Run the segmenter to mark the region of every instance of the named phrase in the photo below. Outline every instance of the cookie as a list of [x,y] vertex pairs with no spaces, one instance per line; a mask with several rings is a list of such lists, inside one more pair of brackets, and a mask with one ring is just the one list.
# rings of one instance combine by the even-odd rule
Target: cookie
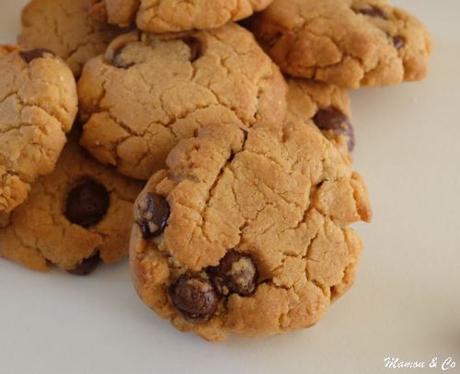
[[426,75],[429,56],[431,52],[431,40],[428,31],[417,19],[402,9],[392,7],[387,0],[276,0],[265,11],[255,16],[250,27],[266,50],[286,74],[323,81],[349,88],[357,88],[363,86],[380,86],[397,84],[403,81],[414,81],[423,79]]
[[81,144],[102,163],[113,165],[124,175],[146,180],[157,170],[161,169],[169,152],[179,139],[192,136],[197,128],[213,123],[231,123],[243,128],[260,127],[279,128],[286,113],[286,84],[277,67],[259,47],[250,33],[236,24],[229,24],[219,29],[160,37],[147,34],[132,33],[121,36],[113,41],[105,54],[89,61],[78,83],[81,115],[85,123]]
[[190,1],[168,0],[103,0],[96,3],[94,11],[105,16],[109,23],[124,27],[135,23],[140,30],[155,33],[164,33],[217,28],[231,21],[236,21],[250,16],[255,12],[266,8],[273,0],[206,0]]
[[31,183],[39,176],[50,173],[54,168],[57,159],[66,141],[66,134],[71,128],[77,112],[77,97],[75,80],[71,72],[62,60],[46,50],[22,50],[12,46],[0,46],[0,208],[0,215],[8,214],[26,199]]
[[287,97],[288,107],[288,116],[294,117],[303,122],[313,122],[322,132],[340,151],[345,158],[351,160],[351,155],[355,146],[355,134],[353,126],[350,119],[351,115],[351,107],[349,94],[346,90],[337,86],[315,81],[303,79],[291,78],[287,80],[288,84],[288,93]]
[[54,265],[61,269],[77,275],[86,275],[95,269],[100,262],[111,263],[120,260],[127,255],[133,203],[142,188],[139,182],[132,181],[99,164],[87,156],[75,141],[70,141],[64,149],[54,172],[37,180],[31,190],[29,199],[11,214],[8,226],[0,231],[0,255],[34,270],[45,271]]
[[135,224],[131,236],[130,259],[134,282],[140,298],[161,317],[168,319],[180,330],[194,332],[211,341],[224,339],[231,333],[247,336],[278,334],[311,326],[319,320],[333,300],[344,293],[353,281],[362,244],[358,236],[349,226],[353,221],[370,221],[371,213],[366,188],[361,177],[344,160],[334,145],[327,140],[313,124],[293,120],[278,135],[265,129],[251,129],[247,133],[235,126],[214,126],[200,129],[197,137],[182,140],[171,152],[167,161],[168,168],[158,172],[151,178],[135,204]]
[[22,30],[19,40],[19,44],[28,49],[35,48],[46,48],[52,51],[65,60],[75,75],[79,76],[86,61],[104,52],[108,44],[122,31],[96,19],[89,14],[96,0],[32,0],[24,9],[22,15]]

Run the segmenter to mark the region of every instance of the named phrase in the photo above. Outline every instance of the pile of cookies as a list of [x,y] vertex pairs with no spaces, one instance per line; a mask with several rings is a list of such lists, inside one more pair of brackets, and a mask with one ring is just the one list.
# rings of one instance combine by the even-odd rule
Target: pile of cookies
[[430,37],[424,26],[410,14],[381,0],[32,0],[22,12],[22,29],[17,46],[0,46],[0,256],[39,271],[55,267],[76,275],[87,275],[102,263],[113,263],[129,255],[134,284],[143,302],[182,331],[192,331],[209,340],[222,340],[232,333],[248,336],[276,334],[309,327],[319,320],[332,302],[344,294],[353,282],[362,248],[361,240],[350,224],[371,220],[371,209],[363,177],[353,170],[352,155],[355,139],[350,117],[349,89],[395,84],[425,78],[431,47]]

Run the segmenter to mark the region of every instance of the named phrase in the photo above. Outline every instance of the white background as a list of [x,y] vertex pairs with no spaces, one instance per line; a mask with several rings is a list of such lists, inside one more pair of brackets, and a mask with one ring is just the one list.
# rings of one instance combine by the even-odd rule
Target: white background
[[[354,123],[357,131],[356,168],[367,178],[376,218],[372,224],[357,227],[365,240],[366,248],[357,283],[348,295],[339,301],[315,328],[290,335],[256,340],[234,339],[222,344],[209,344],[189,334],[182,334],[154,316],[137,298],[130,283],[126,263],[100,270],[90,277],[82,279],[56,272],[49,274],[34,273],[0,260],[0,374],[45,374],[244,373],[382,373],[394,371],[383,367],[383,359],[391,354],[405,360],[429,360],[435,355],[441,359],[453,355],[458,367],[450,372],[460,372],[460,10],[460,2],[456,0],[400,0],[394,2],[413,11],[428,24],[434,36],[435,48],[430,77],[424,82],[383,89],[368,89],[353,93]],[[25,0],[0,0],[0,42],[14,42],[19,25],[19,11]],[[441,372],[440,368],[423,372]]]

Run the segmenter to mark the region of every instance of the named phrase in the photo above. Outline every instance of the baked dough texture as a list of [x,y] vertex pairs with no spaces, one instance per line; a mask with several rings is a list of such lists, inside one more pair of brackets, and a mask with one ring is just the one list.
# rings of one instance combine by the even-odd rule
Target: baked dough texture
[[334,84],[348,88],[358,88],[362,86],[382,86],[423,79],[426,75],[429,56],[432,48],[431,38],[425,26],[411,14],[399,8],[394,7],[386,0],[275,0],[266,10],[255,16],[251,23],[250,27],[266,50],[284,73],[297,77],[309,78]]
[[323,135],[335,145],[346,159],[351,160],[351,154],[355,145],[355,137],[354,130],[351,120],[351,102],[349,94],[347,90],[335,85],[305,79],[293,78],[288,78],[288,93],[287,97],[289,118],[297,119],[305,123],[312,122],[322,131]]
[[81,144],[102,163],[113,165],[123,174],[135,178],[146,180],[156,171],[162,168],[169,152],[180,139],[192,136],[197,129],[210,124],[231,123],[241,128],[264,127],[276,129],[280,127],[286,114],[286,84],[279,70],[262,50],[248,31],[235,24],[230,24],[218,29],[171,35],[161,37],[134,32],[119,37],[110,45],[105,55],[93,59],[88,62],[78,83],[81,116],[84,123],[84,128]]
[[38,48],[45,48],[52,51],[63,59],[69,66],[75,75],[79,76],[84,65],[89,59],[103,53],[111,41],[118,35],[124,32],[99,20],[90,14],[96,0],[32,0],[22,11],[22,30],[18,40],[19,44],[27,49]]
[[218,28],[231,21],[237,21],[250,16],[255,12],[265,9],[273,0],[196,0],[192,1],[172,0],[101,0],[95,6],[95,12],[104,15],[108,22],[125,28],[135,23],[140,30],[155,33],[165,33]]
[[[166,169],[157,172],[150,180],[135,204],[135,217],[142,219],[133,226],[130,249],[130,260],[134,282],[141,299],[160,316],[171,321],[181,331],[192,331],[211,341],[224,339],[231,333],[245,336],[272,335],[312,326],[320,319],[332,301],[344,293],[352,284],[362,247],[361,239],[348,225],[360,221],[371,221],[371,210],[365,185],[359,174],[354,172],[337,149],[311,122],[289,121],[278,134],[262,128],[244,131],[233,125],[212,126],[200,129],[196,137],[182,140],[169,155]],[[214,278],[224,267],[226,272],[213,287]],[[162,201],[167,201],[170,211],[166,210]],[[149,212],[149,206],[157,208]]]
[[59,155],[66,141],[66,133],[70,131],[77,112],[77,96],[75,80],[70,70],[60,58],[45,50],[22,50],[14,46],[0,46],[0,206],[0,215],[6,215],[23,202],[26,198],[32,182],[38,177],[50,173],[54,168]]
[[[112,263],[127,257],[133,202],[142,188],[140,183],[130,180],[99,164],[87,156],[75,140],[71,140],[66,146],[53,173],[38,179],[33,186],[28,200],[10,215],[7,227],[0,230],[0,255],[34,270],[47,271],[54,265],[63,270],[84,274],[92,270],[99,262]],[[66,214],[69,196],[74,188],[88,182],[92,185],[96,184],[107,190],[108,205],[104,215],[99,217],[98,221],[82,225],[70,222]],[[88,191],[78,202],[80,210],[88,199]]]

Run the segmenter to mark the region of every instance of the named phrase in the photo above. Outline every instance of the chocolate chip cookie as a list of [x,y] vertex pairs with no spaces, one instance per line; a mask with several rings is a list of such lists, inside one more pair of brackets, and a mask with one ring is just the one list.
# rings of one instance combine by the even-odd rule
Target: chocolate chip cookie
[[303,122],[313,122],[332,143],[338,148],[345,158],[350,159],[355,146],[355,135],[353,126],[350,119],[351,111],[350,98],[346,90],[337,86],[311,80],[290,78],[288,81],[288,116],[296,118]]
[[237,21],[265,8],[273,1],[271,0],[196,0],[192,1],[170,0],[101,0],[95,6],[95,12],[104,15],[109,23],[124,27],[131,25],[135,22],[139,29],[154,33],[165,33],[217,28],[231,21]]
[[49,51],[40,49],[32,50],[21,50],[13,46],[0,46],[0,206],[0,215],[6,215],[26,199],[31,183],[39,176],[47,174],[53,170],[58,157],[66,141],[66,134],[71,128],[77,112],[77,97],[75,80],[71,72],[62,60]]
[[22,32],[19,38],[19,44],[25,48],[46,48],[52,51],[65,60],[75,75],[79,76],[86,61],[104,52],[109,42],[123,32],[115,27],[112,27],[90,15],[90,12],[96,0],[32,0],[24,9],[22,15]]
[[425,77],[431,48],[431,41],[428,31],[417,19],[405,11],[391,6],[387,0],[276,0],[265,11],[255,16],[250,27],[266,50],[285,73],[298,77],[310,78],[350,88],[357,88],[361,86],[379,86],[395,84],[405,81],[419,80]]
[[312,123],[292,121],[278,134],[259,128],[245,131],[233,125],[212,126],[200,129],[197,136],[182,140],[171,152],[167,161],[168,168],[155,173],[135,203],[135,223],[131,238],[130,259],[134,282],[141,299],[160,316],[170,320],[180,330],[194,332],[209,340],[221,340],[231,333],[248,336],[276,334],[308,327],[319,320],[333,300],[344,293],[353,281],[362,245],[359,237],[348,225],[358,221],[370,221],[371,213],[366,188],[361,177],[351,169],[350,165]]
[[120,260],[127,255],[133,202],[142,187],[138,182],[134,182],[99,164],[87,156],[75,141],[71,140],[66,146],[53,173],[37,180],[31,190],[29,199],[11,214],[8,226],[0,231],[0,255],[34,270],[46,271],[53,265],[76,275],[86,275],[95,269],[100,262],[109,263]]
[[219,29],[161,36],[133,32],[119,37],[112,42],[104,56],[100,56],[88,62],[79,81],[80,112],[85,123],[81,144],[101,162],[116,166],[121,173],[136,178],[146,180],[157,170],[163,167],[167,155],[180,138],[192,136],[198,127],[218,123],[231,123],[242,128],[260,127],[279,128],[286,114],[286,84],[277,67],[261,49],[248,31],[235,24],[229,24]]

